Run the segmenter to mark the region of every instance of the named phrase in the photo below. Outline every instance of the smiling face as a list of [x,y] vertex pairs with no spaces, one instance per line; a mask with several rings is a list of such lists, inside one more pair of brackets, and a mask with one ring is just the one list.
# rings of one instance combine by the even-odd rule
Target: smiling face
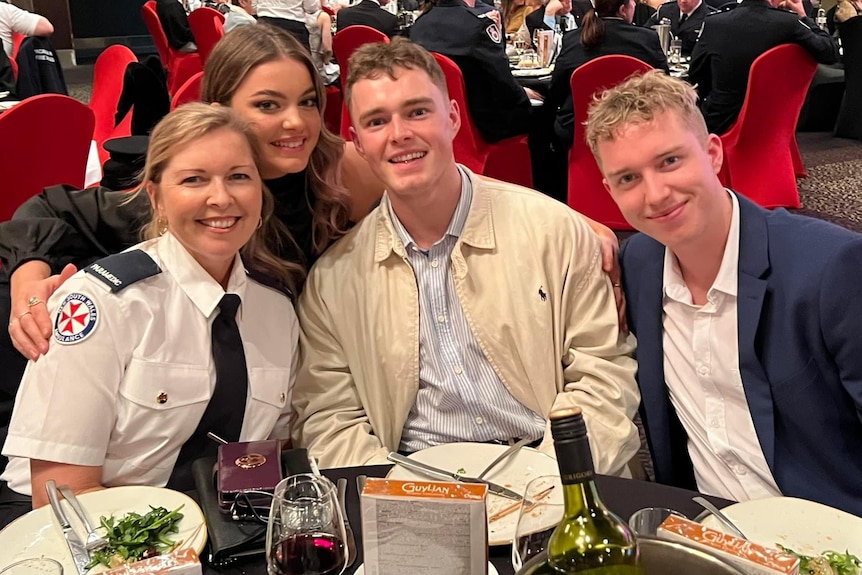
[[354,126],[351,130],[357,151],[366,159],[375,175],[383,181],[388,192],[395,197],[430,196],[449,178],[457,174],[452,142],[460,126],[460,117],[457,104],[448,98],[423,70],[416,69],[394,68],[394,79],[382,72],[377,77],[358,80],[352,87],[350,111]]
[[721,216],[730,208],[729,197],[717,177],[723,155],[720,139],[714,133],[704,137],[693,130],[676,113],[665,111],[656,114],[652,121],[626,125],[615,131],[613,140],[599,140],[597,147],[597,158],[604,177],[604,183],[626,219],[633,227],[657,240],[675,252],[726,232],[719,229],[725,219]]
[[217,281],[225,285],[236,253],[253,235],[260,221],[262,205],[262,183],[255,164],[251,148],[245,136],[229,128],[220,128],[182,146],[172,157],[165,167],[158,183],[149,181],[146,188],[158,218],[167,221],[168,229],[203,268]]
[[258,65],[248,73],[231,98],[230,105],[243,119],[249,123],[258,139],[261,153],[260,171],[263,179],[272,179],[291,173],[298,173],[306,168],[311,154],[317,144],[321,128],[319,104],[309,71],[303,64],[286,57]]

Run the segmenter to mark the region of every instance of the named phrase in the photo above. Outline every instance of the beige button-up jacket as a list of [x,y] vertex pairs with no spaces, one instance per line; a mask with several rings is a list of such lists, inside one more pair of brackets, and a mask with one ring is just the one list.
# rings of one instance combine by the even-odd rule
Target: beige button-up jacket
[[[454,249],[451,264],[455,288],[473,334],[502,382],[518,401],[546,418],[553,409],[580,405],[586,420],[597,472],[621,475],[640,444],[633,418],[640,399],[635,381],[636,363],[630,356],[635,344],[619,333],[612,286],[601,268],[600,242],[580,215],[540,193],[469,173],[474,193],[465,228]],[[312,270],[298,306],[302,360],[293,394],[294,407],[299,417],[293,432],[295,444],[307,447],[323,467],[384,463],[387,452],[399,448],[402,429],[419,389],[419,300],[416,279],[389,215],[386,195],[380,205],[320,258]],[[539,449],[553,455],[551,435],[548,431]]]

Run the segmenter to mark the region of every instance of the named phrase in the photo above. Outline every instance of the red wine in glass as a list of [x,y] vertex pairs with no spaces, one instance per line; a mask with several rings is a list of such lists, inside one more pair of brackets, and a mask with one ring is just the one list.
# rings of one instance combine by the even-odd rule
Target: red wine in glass
[[316,533],[300,533],[291,535],[275,544],[271,555],[273,566],[279,575],[339,575],[345,566],[344,545],[340,538],[330,534]]

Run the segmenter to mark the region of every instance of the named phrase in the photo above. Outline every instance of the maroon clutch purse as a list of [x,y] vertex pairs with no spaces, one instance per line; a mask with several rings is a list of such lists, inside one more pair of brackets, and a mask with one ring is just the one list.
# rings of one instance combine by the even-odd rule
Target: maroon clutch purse
[[248,515],[249,507],[268,509],[271,503],[271,493],[282,478],[281,447],[281,440],[263,440],[263,441],[228,443],[219,446],[216,474],[216,485],[220,509],[224,512],[239,516]]

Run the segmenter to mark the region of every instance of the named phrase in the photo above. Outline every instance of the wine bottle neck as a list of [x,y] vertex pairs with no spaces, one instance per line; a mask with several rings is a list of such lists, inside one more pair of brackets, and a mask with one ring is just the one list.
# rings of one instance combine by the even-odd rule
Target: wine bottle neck
[[589,481],[567,484],[563,484],[564,512],[566,516],[582,516],[586,511],[604,507],[594,481]]

